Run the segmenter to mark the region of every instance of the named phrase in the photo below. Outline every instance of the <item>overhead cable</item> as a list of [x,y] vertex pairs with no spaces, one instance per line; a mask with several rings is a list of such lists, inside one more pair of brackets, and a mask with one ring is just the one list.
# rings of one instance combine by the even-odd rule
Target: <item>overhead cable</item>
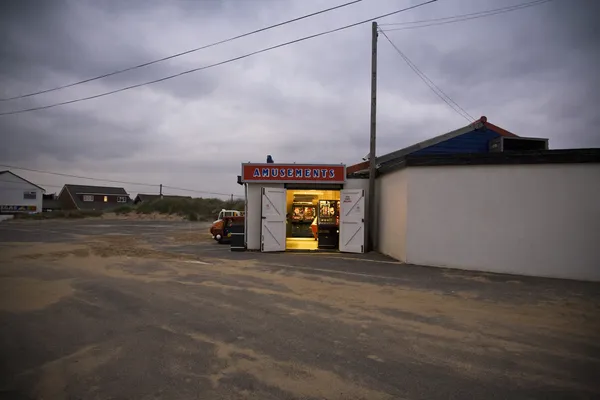
[[430,4],[438,0],[430,0],[419,4],[377,16],[351,24],[319,33],[307,36],[280,44],[272,46],[223,61],[205,66],[196,68],[172,75],[138,84],[133,85],[87,97],[31,108],[0,113],[0,116],[10,115],[41,110],[94,99],[110,95],[132,89],[161,82],[192,73],[223,65],[259,54],[290,45],[343,30],[370,22],[374,20],[383,18]]
[[[43,170],[0,164],[1,167],[12,169],[46,174],[89,180],[101,182],[125,184],[130,185],[144,186],[158,188],[162,185],[158,184],[155,184],[125,181],[83,176]],[[202,194],[218,195],[223,196],[231,196],[231,194],[191,189],[175,187],[163,185],[163,188],[167,188],[177,190]],[[52,186],[61,187],[55,185],[44,185],[47,186]],[[239,196],[233,195],[236,197],[241,197]]]
[[34,172],[53,175],[75,178],[96,181],[115,183],[143,186],[158,187],[161,185],[135,182],[105,179],[75,175],[36,169],[14,166],[10,165],[0,164],[0,167],[19,170]]
[[448,95],[419,69],[391,40],[382,29],[380,31],[383,35],[418,77],[441,99],[450,107],[462,117],[471,123],[476,120],[472,116],[459,105]]
[[262,28],[199,47],[154,60],[97,76],[48,89],[7,98],[1,98],[0,102],[14,100],[51,92],[90,82],[119,74],[169,60],[178,57],[239,39],[245,37],[265,31],[291,23],[295,22],[332,11],[358,3],[364,0],[354,0],[349,2],[298,17]]
[[396,28],[386,28],[387,32],[422,28],[440,25],[444,25],[459,22],[486,17],[523,9],[539,5],[549,2],[553,0],[539,0],[528,3],[495,9],[473,13],[440,18],[408,22],[404,22],[381,24],[381,27],[405,25],[415,25],[413,26],[407,26]]

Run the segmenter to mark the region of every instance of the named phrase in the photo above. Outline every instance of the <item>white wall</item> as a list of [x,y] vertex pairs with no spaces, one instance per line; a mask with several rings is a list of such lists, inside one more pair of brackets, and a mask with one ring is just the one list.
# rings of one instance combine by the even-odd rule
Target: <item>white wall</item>
[[[36,206],[36,212],[42,212],[43,191],[37,187],[17,177],[10,173],[0,174],[0,205]],[[36,191],[36,199],[24,199],[24,191]]]
[[[408,214],[406,244],[406,263],[526,275],[600,281],[600,164],[546,164],[539,165],[413,167],[403,170],[408,172]],[[391,255],[402,260],[400,249]],[[402,232],[398,232],[395,242],[402,242]],[[396,179],[390,174],[389,181]],[[387,250],[392,243],[386,243]]]
[[[248,183],[247,186],[246,205],[245,228],[246,245],[248,250],[260,250],[261,223],[262,201],[262,188],[268,185]],[[276,187],[281,188],[285,186],[282,184],[268,184],[269,187]]]
[[403,169],[383,175],[377,179],[376,192],[378,199],[378,222],[377,249],[382,253],[390,256],[401,261],[406,261],[406,243],[407,221],[407,198],[408,182],[407,177],[408,169]]

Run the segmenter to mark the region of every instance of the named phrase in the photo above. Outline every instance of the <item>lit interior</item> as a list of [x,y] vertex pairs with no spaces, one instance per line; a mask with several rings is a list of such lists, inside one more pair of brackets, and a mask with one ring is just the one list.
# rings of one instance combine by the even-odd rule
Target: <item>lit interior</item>
[[[340,196],[340,192],[336,190],[287,190],[286,207],[287,216],[286,229],[286,250],[317,250],[319,246],[317,221],[319,221],[318,215],[320,208],[324,216],[334,203],[329,203],[329,201],[335,201],[339,204]],[[331,216],[330,223],[336,223],[337,212],[331,211]],[[321,239],[321,247],[325,243]],[[323,223],[328,221],[323,217]]]

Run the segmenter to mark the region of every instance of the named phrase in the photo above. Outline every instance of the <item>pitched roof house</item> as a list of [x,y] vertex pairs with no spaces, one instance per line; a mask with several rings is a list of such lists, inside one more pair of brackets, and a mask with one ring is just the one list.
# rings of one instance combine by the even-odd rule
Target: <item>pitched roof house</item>
[[31,212],[38,212],[42,211],[42,197],[45,190],[41,187],[17,175],[10,171],[0,171],[0,213]]
[[156,200],[161,198],[166,199],[191,199],[191,196],[183,196],[171,195],[149,194],[139,194],[135,197],[134,202],[134,204],[138,204],[142,202],[147,202]]
[[131,202],[129,195],[124,188],[115,187],[99,186],[76,185],[66,184],[62,189],[58,197],[63,209],[92,210],[108,210]]

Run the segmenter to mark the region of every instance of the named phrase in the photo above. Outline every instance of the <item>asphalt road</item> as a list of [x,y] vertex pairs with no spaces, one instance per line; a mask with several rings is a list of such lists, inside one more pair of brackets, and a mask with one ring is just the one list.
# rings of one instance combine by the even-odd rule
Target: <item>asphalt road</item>
[[0,222],[0,399],[449,399],[598,398],[600,391],[597,381],[600,364],[600,284],[497,275],[403,265],[378,255],[351,256],[338,254],[285,254],[233,253],[209,239],[205,225],[176,222],[84,220],[80,221]]

